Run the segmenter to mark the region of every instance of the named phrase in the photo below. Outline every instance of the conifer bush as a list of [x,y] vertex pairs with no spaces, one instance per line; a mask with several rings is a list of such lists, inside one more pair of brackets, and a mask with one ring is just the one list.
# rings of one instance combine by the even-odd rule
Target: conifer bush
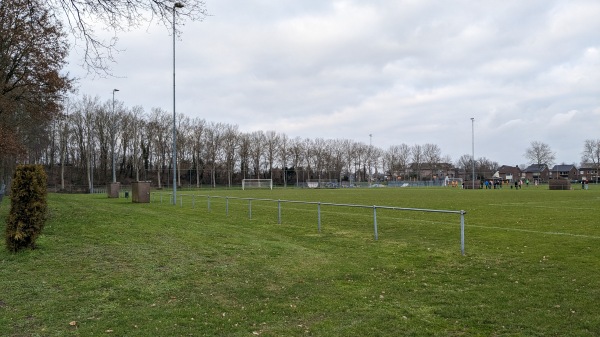
[[22,249],[27,248],[34,249],[36,240],[40,235],[45,223],[47,215],[47,177],[41,165],[21,165],[16,168],[11,188],[11,207],[7,218],[5,234],[6,246],[9,251],[16,252]]

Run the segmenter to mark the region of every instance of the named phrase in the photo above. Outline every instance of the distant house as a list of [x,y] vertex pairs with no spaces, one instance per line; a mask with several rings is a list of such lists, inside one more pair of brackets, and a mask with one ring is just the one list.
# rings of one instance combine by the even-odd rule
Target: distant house
[[442,179],[446,177],[454,178],[456,174],[456,171],[451,163],[438,163],[432,166],[428,163],[421,163],[420,165],[415,163],[411,163],[409,169],[413,177],[419,177],[423,180],[429,180]]
[[599,171],[595,164],[583,164],[579,169],[579,175],[582,180],[595,181],[599,178]]
[[547,165],[543,164],[537,165],[539,164],[533,164],[528,167],[522,171],[522,178],[527,179],[531,181],[547,181],[549,177],[549,170]]
[[513,166],[503,165],[498,169],[498,173],[497,177],[503,180],[507,180],[512,182],[512,181],[520,179],[522,173],[521,169],[517,166]]
[[578,172],[577,168],[573,165],[556,165],[550,170],[549,175],[551,179],[560,179],[577,180],[578,178]]

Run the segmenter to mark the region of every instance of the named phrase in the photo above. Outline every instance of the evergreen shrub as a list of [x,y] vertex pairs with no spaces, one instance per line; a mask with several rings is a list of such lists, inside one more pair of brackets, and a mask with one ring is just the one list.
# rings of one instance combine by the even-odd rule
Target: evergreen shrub
[[7,219],[5,232],[6,246],[9,251],[16,252],[22,249],[27,248],[34,249],[36,240],[40,235],[45,223],[47,216],[47,177],[43,168],[41,165],[19,165],[16,169],[12,183],[10,196],[11,202],[11,207]]

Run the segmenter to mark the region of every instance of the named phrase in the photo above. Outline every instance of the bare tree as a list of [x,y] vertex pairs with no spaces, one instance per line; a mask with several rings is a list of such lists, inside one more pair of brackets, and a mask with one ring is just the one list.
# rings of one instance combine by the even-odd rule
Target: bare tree
[[190,153],[193,152],[192,147],[187,145],[191,142],[191,132],[192,130],[189,117],[185,116],[185,115],[181,113],[177,115],[176,122],[177,120],[176,129],[176,141],[177,143],[176,147],[177,155],[176,157],[177,185],[181,187],[181,171],[184,170],[183,164],[185,163],[188,170],[191,169],[191,162],[192,162]]
[[225,125],[225,129],[223,135],[222,145],[225,158],[225,169],[227,177],[227,183],[229,187],[231,187],[234,170],[235,163],[237,150],[239,139],[239,133],[237,125]]
[[348,141],[341,139],[331,140],[330,147],[330,153],[331,171],[335,172],[335,178],[340,185],[343,177],[343,171],[346,165],[345,160],[345,147]]
[[[368,146],[363,143],[357,142],[354,145],[354,149],[355,173],[357,176],[355,180],[358,181],[367,181],[367,173],[366,169],[368,160]],[[362,170],[361,168],[362,165]]]
[[353,170],[356,161],[355,157],[356,157],[355,149],[356,151],[355,142],[353,141],[347,140],[349,141],[344,142],[344,154],[345,158],[344,160],[346,164],[346,170],[348,175],[348,179],[351,180],[356,180],[356,176],[351,179],[350,175],[351,177],[352,172],[356,172]]
[[171,120],[172,118],[170,114],[161,108],[152,108],[146,132],[151,135],[150,139],[155,155],[154,165],[157,172],[157,177],[158,189],[162,188],[162,173],[166,166],[167,160],[170,156],[171,145],[169,141],[171,137]]
[[140,167],[142,164],[143,157],[142,154],[143,132],[145,124],[144,115],[144,110],[142,106],[137,105],[132,108],[128,115],[128,132],[131,138],[131,152],[132,150],[131,161],[132,169],[135,175],[135,181],[140,181]]
[[528,159],[530,164],[535,164],[539,166],[544,165],[550,166],[554,163],[555,157],[555,153],[551,149],[549,145],[545,143],[537,141],[532,141],[530,145],[526,150],[524,156]]
[[430,172],[430,178],[433,180],[434,173],[437,172],[438,166],[441,160],[441,150],[438,145],[429,143],[423,145],[423,161],[428,164]]
[[65,190],[65,173],[66,163],[68,160],[69,147],[71,135],[72,126],[71,117],[72,110],[74,109],[74,103],[68,99],[63,106],[64,111],[58,120],[59,124],[59,150],[60,172],[60,190]]
[[422,165],[424,161],[424,155],[423,146],[418,144],[412,145],[411,152],[412,166],[417,175],[418,180],[421,180],[421,173]]
[[310,179],[312,178],[311,171],[314,171],[315,168],[316,156],[314,152],[314,142],[313,140],[309,138],[305,138],[303,141],[303,154],[306,165],[306,167],[305,171],[307,175],[306,179]]
[[411,147],[404,143],[399,145],[398,158],[398,169],[400,173],[401,171],[402,177],[405,177],[409,167],[409,163],[411,156]]
[[288,160],[290,153],[289,148],[290,144],[289,137],[285,134],[280,134],[279,136],[278,153],[280,158],[280,162],[282,171],[283,181],[284,187],[287,187],[287,181],[288,169],[287,164],[288,166]]
[[383,155],[384,161],[384,172],[390,177],[397,177],[397,166],[399,147],[398,145],[391,145],[388,149]]
[[482,179],[491,178],[493,175],[497,170],[499,166],[498,163],[487,158],[483,157],[480,158],[476,160],[476,175]]
[[266,141],[265,139],[265,135],[263,131],[255,131],[250,134],[250,154],[252,162],[255,178],[260,179],[261,170],[261,166],[263,157],[264,145]]
[[458,168],[463,170],[466,172],[470,172],[472,165],[473,160],[472,156],[468,154],[464,154],[457,160],[456,165]]
[[[172,29],[174,17],[178,26],[185,22],[181,19],[202,20],[207,15],[204,1],[196,0],[130,0],[124,1],[102,0],[48,0],[48,4],[53,11],[56,17],[64,17],[67,24],[70,28],[71,33],[78,42],[83,42],[83,49],[84,53],[83,66],[89,70],[99,74],[107,74],[109,70],[108,64],[114,61],[113,54],[116,50],[117,38],[118,33],[125,32],[149,22],[157,21],[162,24],[168,29]],[[97,29],[110,31],[114,37],[107,40],[102,38],[96,33]],[[36,0],[23,0],[30,3],[36,2]]]
[[103,125],[106,129],[108,136],[109,144],[111,152],[111,159],[112,177],[113,177],[112,182],[116,182],[116,158],[120,155],[116,153],[118,141],[121,135],[119,131],[122,129],[123,119],[126,109],[124,103],[118,100],[107,100],[103,107],[103,116],[105,117],[103,120]]
[[591,165],[595,169],[596,173],[596,183],[598,183],[598,178],[600,171],[600,139],[587,139],[584,143],[584,149],[582,153],[582,165]]
[[249,170],[251,158],[251,138],[250,134],[246,133],[242,133],[239,137],[239,143],[238,154],[240,162],[241,178],[246,180],[247,174],[249,177]]
[[273,177],[273,166],[275,159],[278,154],[279,136],[275,131],[267,131],[265,134],[266,156],[269,173],[269,178],[272,179]]
[[205,131],[206,159],[206,165],[208,165],[210,169],[211,185],[213,188],[216,187],[216,169],[218,165],[218,161],[219,155],[222,149],[222,142],[224,135],[225,125],[221,123],[215,123],[213,122],[208,125]]
[[303,140],[299,137],[297,137],[292,140],[290,147],[290,151],[292,164],[296,178],[296,185],[300,184],[299,183],[299,179],[298,168],[302,163],[304,159],[303,155],[304,153],[304,147],[303,149],[304,144]]
[[203,167],[203,160],[202,162],[204,148],[203,143],[205,127],[206,127],[206,121],[203,119],[197,118],[192,120],[191,125],[192,123],[192,140],[193,160],[195,164],[196,180],[196,187],[200,188],[201,174]]
[[410,147],[404,143],[400,145],[391,145],[388,150],[384,152],[383,156],[385,164],[384,171],[391,177],[404,177],[410,156]]
[[95,127],[98,124],[99,114],[102,110],[100,103],[99,97],[92,98],[88,96],[84,96],[82,101],[78,104],[75,122],[76,122],[78,128],[77,133],[79,137],[78,143],[80,144],[81,166],[79,167],[86,167],[86,174],[89,191],[93,190],[94,182],[95,152],[96,154],[96,140],[98,136],[98,133]]

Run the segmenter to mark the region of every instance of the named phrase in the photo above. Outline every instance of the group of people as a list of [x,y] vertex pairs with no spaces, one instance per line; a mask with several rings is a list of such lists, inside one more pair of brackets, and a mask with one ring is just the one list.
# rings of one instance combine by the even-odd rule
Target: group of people
[[485,180],[483,186],[484,184],[484,189],[497,189],[502,187],[502,182],[498,180]]
[[582,189],[583,190],[587,190],[588,188],[588,180],[583,180],[581,181]]
[[[502,188],[504,184],[506,184],[510,185],[511,190],[513,187],[508,181],[498,180],[485,180],[483,183],[483,188],[486,189],[497,189]],[[529,179],[525,179],[524,181],[520,179],[514,181],[514,188],[517,189],[521,189],[525,184],[527,188],[528,187],[530,182]],[[536,180],[536,184],[537,186],[537,182]]]

